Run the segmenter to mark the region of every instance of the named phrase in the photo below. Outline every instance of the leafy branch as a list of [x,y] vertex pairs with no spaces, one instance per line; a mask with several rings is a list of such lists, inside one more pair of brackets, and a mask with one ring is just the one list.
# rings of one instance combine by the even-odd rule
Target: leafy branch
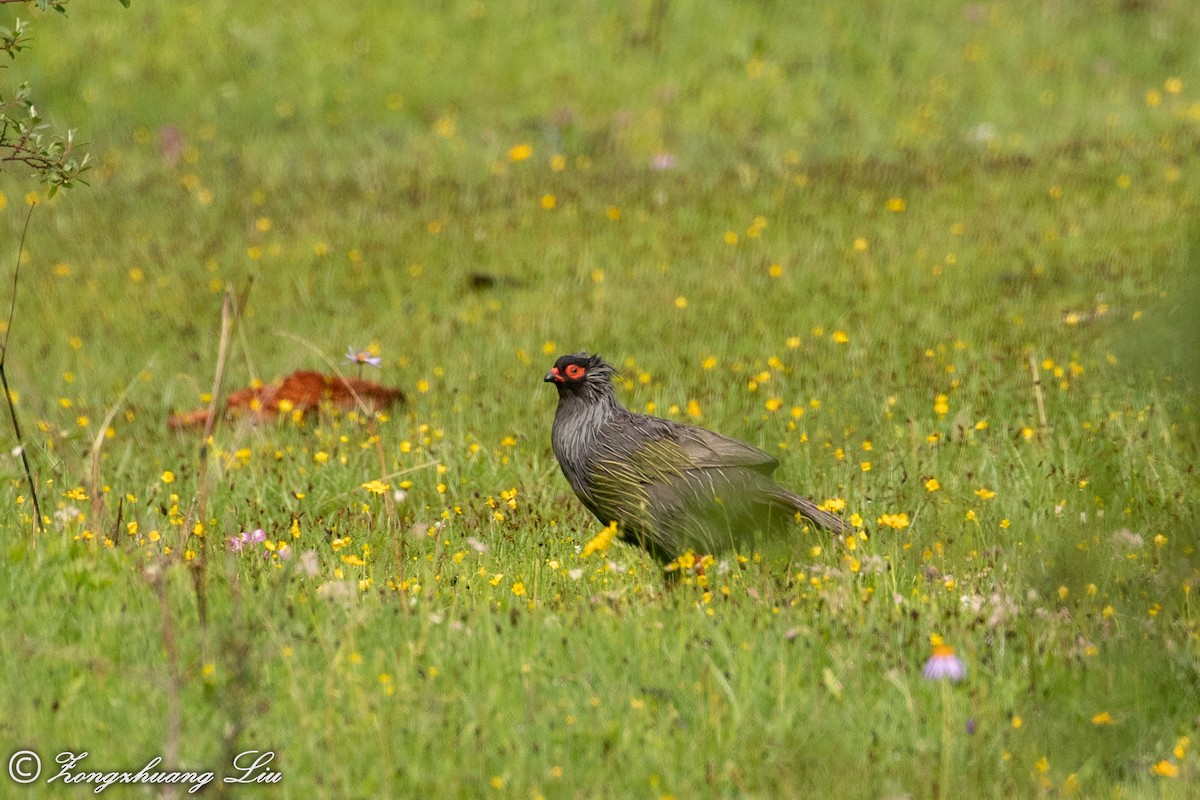
[[[84,183],[79,176],[89,168],[88,154],[78,156],[75,151],[74,130],[68,130],[65,135],[53,133],[40,115],[32,99],[29,84],[22,82],[11,95],[0,91],[0,172],[21,164],[33,171],[48,187],[51,196],[60,188],[72,186],[75,182]],[[18,18],[11,27],[0,27],[0,52],[8,55],[12,61],[29,43],[28,25]],[[0,0],[0,5],[18,2],[35,6],[43,11],[50,9],[65,14],[68,0]],[[118,0],[123,6],[128,7],[130,0]]]

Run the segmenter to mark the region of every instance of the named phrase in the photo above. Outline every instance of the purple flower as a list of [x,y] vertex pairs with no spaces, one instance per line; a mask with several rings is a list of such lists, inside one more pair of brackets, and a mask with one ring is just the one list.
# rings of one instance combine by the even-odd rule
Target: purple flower
[[953,648],[946,645],[934,646],[933,653],[924,665],[923,676],[929,680],[948,680],[952,682],[959,682],[966,677],[967,670],[965,665],[955,654]]
[[227,546],[230,552],[239,552],[244,549],[247,545],[264,542],[266,539],[266,535],[263,529],[257,529],[252,532],[243,532],[236,537],[232,537],[227,540]]
[[353,346],[349,347],[345,357],[349,363],[362,365],[365,364],[379,368],[382,364],[382,357],[372,355],[369,351],[356,351]]

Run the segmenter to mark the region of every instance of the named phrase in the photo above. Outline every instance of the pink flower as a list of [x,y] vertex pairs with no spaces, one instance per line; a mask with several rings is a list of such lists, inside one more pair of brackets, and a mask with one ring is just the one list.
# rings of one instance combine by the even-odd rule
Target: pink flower
[[661,171],[669,170],[675,167],[676,163],[676,158],[673,154],[666,152],[660,152],[652,158],[651,165],[654,170]]
[[261,529],[257,529],[252,532],[243,532],[238,536],[227,539],[227,547],[230,552],[239,552],[244,549],[247,545],[264,542],[266,539],[266,533]]
[[966,677],[967,670],[965,664],[956,656],[952,647],[945,645],[938,645],[933,648],[933,653],[926,662],[923,669],[923,676],[929,680],[948,680],[952,682],[959,682]]

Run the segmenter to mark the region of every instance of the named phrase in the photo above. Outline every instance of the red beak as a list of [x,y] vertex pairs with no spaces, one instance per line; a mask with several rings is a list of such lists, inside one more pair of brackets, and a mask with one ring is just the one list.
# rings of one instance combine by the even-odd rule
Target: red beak
[[544,382],[561,382],[564,380],[557,367],[553,367],[544,377]]

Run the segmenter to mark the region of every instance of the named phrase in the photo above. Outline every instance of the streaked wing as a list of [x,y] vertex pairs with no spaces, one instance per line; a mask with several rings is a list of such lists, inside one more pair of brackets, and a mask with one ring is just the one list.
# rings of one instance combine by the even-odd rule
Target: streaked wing
[[772,473],[778,465],[778,460],[760,449],[744,443],[701,428],[677,424],[672,426],[676,441],[686,454],[690,462],[697,468],[724,467],[747,467],[766,474]]
[[[606,435],[608,441],[638,443],[669,443],[675,447],[663,451],[663,460],[675,466],[676,470],[699,469],[718,467],[748,467],[769,475],[778,465],[777,460],[764,451],[742,442],[702,428],[639,414],[631,414],[614,423]],[[660,460],[652,457],[652,463]]]

